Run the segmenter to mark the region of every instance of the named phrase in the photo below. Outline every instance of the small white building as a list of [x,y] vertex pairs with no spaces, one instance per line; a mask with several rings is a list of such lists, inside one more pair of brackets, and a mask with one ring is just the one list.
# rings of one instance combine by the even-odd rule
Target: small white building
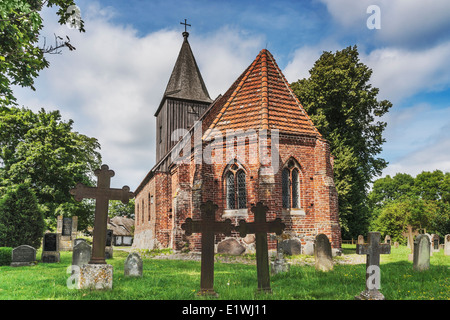
[[116,216],[116,217],[109,219],[107,227],[108,229],[113,230],[113,245],[118,246],[131,246],[133,242],[134,226],[134,220],[126,217]]

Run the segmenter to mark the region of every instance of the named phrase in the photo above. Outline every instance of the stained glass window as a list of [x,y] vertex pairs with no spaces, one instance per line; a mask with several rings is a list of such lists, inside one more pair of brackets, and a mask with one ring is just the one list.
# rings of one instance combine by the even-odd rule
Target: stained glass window
[[246,208],[246,176],[244,171],[240,170],[237,174],[237,178],[238,198],[238,209],[241,209]]
[[284,208],[290,208],[290,180],[290,173],[289,169],[285,168],[282,172],[282,204]]
[[232,172],[228,172],[226,176],[226,192],[227,208],[230,209],[235,209],[235,188],[234,175]]

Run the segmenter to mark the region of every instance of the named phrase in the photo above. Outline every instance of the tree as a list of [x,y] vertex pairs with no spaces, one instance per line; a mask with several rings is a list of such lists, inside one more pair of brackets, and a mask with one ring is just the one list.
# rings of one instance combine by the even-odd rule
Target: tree
[[[64,24],[73,18],[75,3],[73,0],[2,0],[0,3],[0,107],[17,103],[10,85],[19,85],[23,87],[29,87],[34,90],[34,80],[38,75],[39,71],[49,66],[49,62],[45,58],[44,54],[53,52],[62,46],[67,46],[71,51],[75,48],[70,44],[70,40],[61,42],[54,47],[40,48],[38,44],[40,33],[43,27],[43,21],[40,12],[45,6],[50,7],[55,6],[59,8],[57,12],[60,24]],[[84,32],[84,23],[80,18],[76,26],[80,32]],[[55,42],[59,38],[55,36]]]
[[22,245],[29,245],[35,248],[41,247],[40,246],[44,230],[44,220],[42,211],[39,208],[35,194],[28,185],[20,184],[15,188],[11,188],[0,201],[0,246],[15,247]]
[[[44,211],[44,217],[53,221],[57,214],[56,209],[65,210],[69,208],[76,208],[73,212],[89,208],[77,203],[69,192],[79,182],[89,185],[95,186],[93,171],[101,166],[101,156],[97,150],[100,146],[97,139],[88,137],[72,130],[73,121],[62,122],[59,111],[46,112],[43,108],[37,114],[25,108],[10,108],[2,107],[0,111],[0,192],[11,186],[27,183],[35,193],[39,204]],[[81,216],[87,218],[90,213],[86,212]]]
[[122,201],[118,200],[113,200],[109,201],[109,204],[108,215],[111,219],[112,218],[116,216],[125,216],[129,218],[134,219],[135,211],[135,201],[134,199],[130,199],[130,201],[126,204],[122,203]]
[[369,83],[372,70],[360,62],[357,47],[353,46],[334,53],[324,52],[311,69],[309,78],[299,80],[291,84],[292,88],[315,125],[324,137],[330,142],[331,152],[335,159],[334,172],[339,201],[339,213],[343,237],[355,237],[359,234],[366,232],[369,224],[369,215],[366,200],[370,182],[387,166],[387,161],[376,156],[382,151],[382,145],[385,141],[382,134],[387,124],[379,120],[393,105],[387,100],[377,101],[378,90]]

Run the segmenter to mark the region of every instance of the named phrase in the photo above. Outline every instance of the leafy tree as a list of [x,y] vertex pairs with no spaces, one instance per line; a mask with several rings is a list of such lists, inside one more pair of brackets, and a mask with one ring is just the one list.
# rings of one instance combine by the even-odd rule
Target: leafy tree
[[29,245],[35,248],[40,247],[45,225],[42,211],[39,208],[35,194],[29,186],[21,183],[17,188],[10,189],[0,201],[0,246],[15,247],[21,245]]
[[66,210],[72,208],[71,212],[77,211],[81,216],[81,225],[90,213],[82,214],[78,211],[89,207],[75,201],[69,191],[79,182],[89,185],[95,186],[93,171],[101,166],[101,156],[97,150],[100,146],[97,140],[86,136],[72,130],[73,121],[62,121],[59,111],[46,112],[43,108],[37,114],[25,108],[10,108],[3,107],[0,111],[0,192],[10,186],[27,183],[35,193],[39,204],[44,211],[45,218],[52,221],[58,214],[55,209]]
[[[71,50],[76,49],[70,44],[70,40],[57,43],[54,47],[40,48],[38,44],[40,33],[43,27],[43,21],[41,15],[41,11],[45,6],[50,7],[55,6],[59,8],[57,12],[60,24],[64,24],[72,19],[74,11],[72,9],[75,4],[74,0],[2,0],[0,3],[0,107],[15,104],[16,99],[14,96],[11,85],[19,85],[23,87],[29,87],[34,90],[34,80],[38,75],[39,71],[49,66],[49,62],[45,58],[44,54],[54,52],[54,50],[66,45]],[[84,22],[80,19],[76,26],[80,32],[84,32]]]
[[135,211],[135,201],[134,199],[130,199],[130,201],[126,204],[122,203],[122,201],[118,200],[113,200],[109,201],[109,205],[108,214],[110,218],[112,218],[116,216],[125,216],[129,218],[134,219]]
[[383,159],[376,156],[382,151],[382,145],[385,141],[382,134],[387,124],[379,120],[393,105],[387,100],[377,101],[378,90],[369,83],[372,70],[360,62],[357,47],[353,46],[334,53],[324,52],[311,69],[309,78],[299,80],[291,85],[295,93],[321,134],[330,142],[331,152],[335,158],[334,167],[335,181],[339,199],[340,219],[343,237],[355,237],[359,234],[366,232],[369,224],[369,214],[366,202],[369,185],[375,176],[379,175],[388,163]]

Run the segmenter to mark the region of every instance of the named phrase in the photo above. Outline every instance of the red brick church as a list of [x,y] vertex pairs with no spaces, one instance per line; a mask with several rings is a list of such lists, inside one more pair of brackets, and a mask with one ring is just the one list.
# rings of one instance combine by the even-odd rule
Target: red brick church
[[[184,40],[166,89],[156,113],[156,164],[148,173],[135,191],[135,222],[134,247],[144,249],[166,248],[200,250],[200,234],[186,236],[181,228],[186,218],[200,219],[200,204],[210,199],[220,207],[216,212],[216,220],[231,219],[236,226],[239,220],[253,221],[251,207],[260,201],[269,208],[267,221],[280,217],[286,225],[285,234],[300,241],[303,246],[321,232],[328,236],[333,248],[341,248],[341,235],[338,214],[338,200],[333,178],[333,161],[328,143],[317,130],[293,92],[271,53],[264,48],[226,92],[213,101],[210,97],[188,41],[189,32],[183,32]],[[250,252],[252,247],[252,237],[240,238],[237,233],[231,236]],[[217,245],[227,238],[219,234],[215,236]],[[274,249],[276,244],[273,240],[269,242],[269,248]]]

